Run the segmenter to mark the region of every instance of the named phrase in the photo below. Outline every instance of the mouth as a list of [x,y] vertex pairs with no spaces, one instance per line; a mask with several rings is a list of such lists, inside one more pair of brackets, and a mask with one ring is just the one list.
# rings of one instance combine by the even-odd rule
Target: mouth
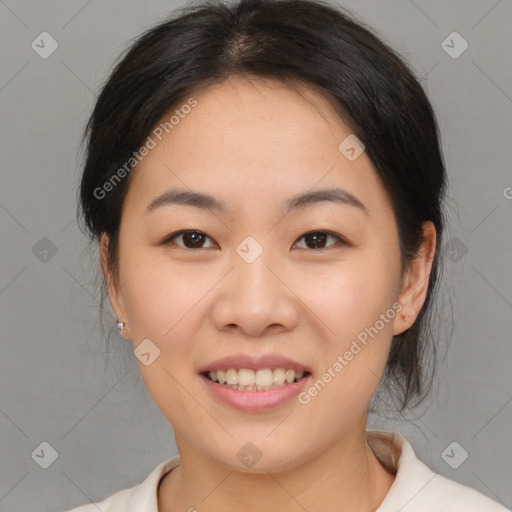
[[230,408],[244,412],[259,414],[272,411],[287,404],[305,388],[312,377],[312,373],[304,368],[288,369],[281,367],[274,368],[270,367],[257,369],[228,367],[226,370],[200,370],[199,375],[207,390],[214,399]]
[[270,353],[257,355],[238,353],[208,363],[196,370],[200,377],[206,389],[215,400],[232,408],[248,413],[260,413],[274,410],[288,403],[306,387],[312,378],[312,368],[283,355]]
[[200,373],[203,377],[216,384],[236,390],[245,391],[264,391],[286,387],[309,377],[311,372],[277,367],[279,368],[266,368],[255,370],[247,368],[239,368],[241,369],[229,368],[225,370],[208,371],[204,371]]

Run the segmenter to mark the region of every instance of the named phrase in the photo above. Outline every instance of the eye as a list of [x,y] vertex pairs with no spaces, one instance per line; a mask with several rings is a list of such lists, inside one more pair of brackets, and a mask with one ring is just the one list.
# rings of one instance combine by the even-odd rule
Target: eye
[[[193,230],[183,230],[172,234],[165,239],[162,243],[164,245],[172,243],[186,249],[198,249],[209,248],[203,244],[206,239],[213,241],[211,238],[201,231]],[[301,236],[298,240],[304,239],[306,247],[298,247],[301,249],[323,249],[332,247],[340,244],[345,245],[349,244],[340,236],[327,231],[311,231]],[[325,245],[329,238],[334,239],[336,243],[329,245]],[[181,243],[173,242],[181,238]],[[215,247],[215,245],[210,245],[210,248]],[[294,247],[298,246],[296,241]]]
[[301,236],[298,240],[304,239],[306,244],[306,245],[310,244],[314,247],[306,247],[306,249],[322,249],[331,247],[338,244],[332,244],[325,248],[326,242],[329,237],[336,240],[341,244],[346,245],[346,241],[336,234],[325,231],[311,231]]
[[183,245],[175,244],[186,249],[200,249],[204,248],[204,243],[205,239],[213,240],[205,234],[199,231],[193,230],[183,230],[173,234],[166,238],[163,242],[164,245],[170,243],[175,239],[182,238]]

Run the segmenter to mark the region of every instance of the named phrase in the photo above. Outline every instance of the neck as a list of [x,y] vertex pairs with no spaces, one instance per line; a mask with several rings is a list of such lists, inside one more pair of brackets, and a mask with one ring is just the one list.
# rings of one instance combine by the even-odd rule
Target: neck
[[394,476],[383,467],[368,445],[364,431],[350,438],[344,438],[327,450],[289,470],[276,473],[246,473],[234,470],[200,454],[176,436],[180,454],[180,465],[168,474],[161,483],[158,494],[158,512],[169,512],[173,510],[231,510],[242,509],[248,512],[264,510],[271,512],[281,512],[292,508],[308,510],[342,510],[346,512],[375,511],[383,501],[394,480]]

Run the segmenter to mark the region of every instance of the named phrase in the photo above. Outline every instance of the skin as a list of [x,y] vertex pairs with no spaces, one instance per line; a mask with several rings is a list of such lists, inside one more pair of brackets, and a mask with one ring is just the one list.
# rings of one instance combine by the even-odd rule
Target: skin
[[[355,511],[376,510],[395,480],[370,450],[365,437],[368,404],[383,373],[393,336],[412,326],[425,300],[435,247],[435,227],[425,222],[423,250],[401,277],[397,227],[390,202],[365,152],[350,162],[337,147],[352,132],[323,97],[310,89],[293,90],[274,80],[232,78],[194,95],[199,104],[144,158],[135,171],[124,203],[119,239],[118,273],[111,273],[106,262],[108,238],[103,236],[100,245],[101,261],[108,283],[110,301],[117,318],[126,323],[122,336],[133,341],[134,349],[147,337],[160,349],[160,356],[147,367],[137,359],[141,375],[155,403],[173,426],[181,464],[164,478],[158,494],[159,511],[198,509],[202,511],[237,510],[255,511],[334,510]],[[311,367],[315,382],[350,346],[359,333],[376,322],[397,301],[404,307],[310,403],[304,406],[294,399],[270,412],[246,413],[228,407],[207,393],[198,372],[199,367],[226,355],[278,353]],[[188,205],[165,205],[147,214],[145,208],[156,197],[173,186],[210,194],[229,205],[226,214]],[[367,206],[368,214],[351,205],[322,201],[284,215],[284,201],[295,194],[336,186],[348,190]],[[263,247],[263,253],[250,265],[237,254],[236,247],[250,235]],[[236,457],[239,450],[249,441],[263,454],[256,465],[249,469]],[[164,238],[181,229],[198,230],[206,235],[195,251],[181,235],[162,245]],[[349,241],[349,245],[329,236],[318,249],[303,234],[325,229]]]

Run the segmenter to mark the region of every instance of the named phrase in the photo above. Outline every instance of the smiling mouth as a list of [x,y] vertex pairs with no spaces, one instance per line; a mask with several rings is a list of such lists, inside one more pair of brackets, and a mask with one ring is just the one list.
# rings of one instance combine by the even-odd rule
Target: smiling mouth
[[207,379],[215,383],[232,389],[250,391],[265,391],[271,389],[281,388],[297,382],[312,374],[307,371],[296,371],[292,369],[276,368],[267,368],[258,370],[246,369],[245,368],[237,369],[230,368],[226,370],[211,371],[207,371],[200,373]]

